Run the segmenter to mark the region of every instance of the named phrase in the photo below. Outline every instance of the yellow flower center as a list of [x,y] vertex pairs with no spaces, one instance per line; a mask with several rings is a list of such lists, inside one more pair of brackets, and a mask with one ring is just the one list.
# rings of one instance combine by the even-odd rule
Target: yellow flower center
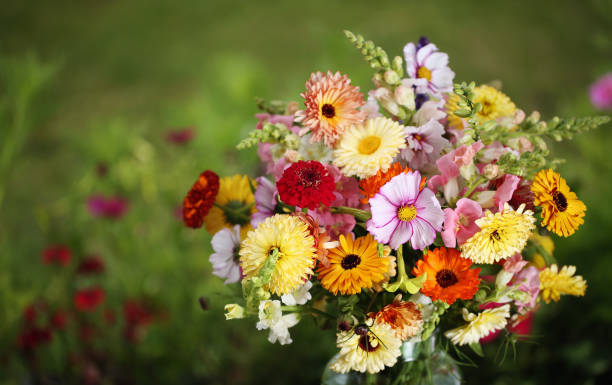
[[407,206],[403,206],[398,210],[397,215],[400,220],[405,222],[409,222],[415,218],[417,214],[417,211],[415,207],[411,205],[405,205]]
[[359,153],[365,155],[369,155],[375,152],[380,147],[381,141],[380,137],[376,136],[368,136],[360,141],[358,147]]
[[431,81],[431,76],[432,78],[431,72],[429,69],[423,66],[422,66],[418,68],[417,75],[418,78],[424,78],[428,80],[429,81]]
[[485,117],[487,117],[493,112],[494,108],[493,103],[490,101],[485,99],[482,103],[482,109],[480,112],[481,115]]

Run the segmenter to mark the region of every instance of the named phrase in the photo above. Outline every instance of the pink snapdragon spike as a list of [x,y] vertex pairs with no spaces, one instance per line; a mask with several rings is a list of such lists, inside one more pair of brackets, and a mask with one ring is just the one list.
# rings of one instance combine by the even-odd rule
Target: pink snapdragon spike
[[503,269],[508,272],[515,274],[519,273],[528,263],[527,261],[523,260],[522,255],[518,253],[513,256],[509,258],[506,259],[503,263]]
[[437,121],[432,119],[425,124],[419,127],[414,127],[410,126],[405,128],[406,136],[407,148],[401,151],[401,157],[406,160],[411,168],[420,169],[427,165],[436,161],[440,156],[442,149],[449,146],[450,142],[442,136],[444,133],[444,127]]
[[502,182],[497,189],[494,196],[494,203],[500,213],[502,210],[503,212],[504,204],[512,199],[514,193],[518,186],[521,179],[518,176],[510,174],[504,174]]
[[251,219],[251,224],[254,228],[258,226],[258,224],[264,221],[265,219],[274,215],[277,202],[276,196],[279,195],[275,184],[265,177],[257,177],[257,187],[254,195],[256,206],[256,210]]
[[457,196],[459,192],[459,185],[458,180],[459,172],[459,168],[453,160],[453,153],[451,152],[439,158],[436,162],[437,167],[441,174],[433,176],[427,180],[428,187],[432,190],[435,191],[443,190],[444,196],[447,202],[451,200]]
[[608,73],[597,80],[590,88],[590,98],[592,103],[595,108],[603,110],[608,110],[612,109],[612,73]]
[[449,208],[444,209],[444,230],[442,233],[442,238],[446,247],[453,248],[464,243],[481,229],[474,222],[483,216],[483,212],[481,206],[476,202],[467,198],[462,198],[457,201],[456,210]]
[[530,295],[530,300],[527,302],[521,302],[515,301],[516,306],[517,305],[519,312],[523,312],[523,309],[533,309],[536,305],[537,300],[540,288],[539,272],[537,268],[533,266],[530,266],[520,271],[516,276],[514,280],[518,283],[520,282],[519,290]]
[[278,124],[282,124],[289,128],[293,133],[298,134],[300,127],[294,125],[294,115],[274,115],[266,113],[260,113],[255,115],[258,120],[256,127],[256,129],[262,129],[264,124],[267,123]]
[[389,244],[394,250],[410,240],[412,248],[421,250],[434,242],[437,232],[441,231],[444,218],[444,214],[437,199],[432,191],[428,187],[420,191],[421,176],[419,171],[400,174],[394,177],[380,189],[379,193],[369,200],[373,217],[367,223],[367,229],[378,242]]
[[404,48],[404,56],[409,77],[416,80],[416,92],[431,95],[439,98],[443,93],[452,91],[453,81],[455,75],[448,65],[449,59],[447,54],[439,51],[435,44],[431,43],[425,38],[421,38],[418,44],[408,43]]
[[349,234],[354,228],[356,224],[355,216],[348,214],[343,214],[331,213],[328,208],[320,208],[315,210],[308,210],[308,214],[318,222],[320,226],[324,227],[327,232],[333,241],[338,240],[340,234]]
[[328,164],[326,167],[329,173],[334,179],[336,187],[334,192],[336,199],[332,202],[331,206],[346,206],[356,208],[360,205],[360,200],[362,197],[358,182],[355,178],[351,178],[344,175],[336,165]]
[[470,145],[463,145],[459,147],[452,152],[452,160],[456,163],[458,167],[467,166],[471,164],[476,154],[484,147],[481,141],[478,141]]

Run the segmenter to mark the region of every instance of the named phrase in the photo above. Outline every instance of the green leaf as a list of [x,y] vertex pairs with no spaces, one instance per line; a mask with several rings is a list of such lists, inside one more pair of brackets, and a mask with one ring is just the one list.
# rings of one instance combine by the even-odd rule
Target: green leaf
[[484,355],[480,343],[473,343],[468,346],[479,356],[482,357],[484,357]]

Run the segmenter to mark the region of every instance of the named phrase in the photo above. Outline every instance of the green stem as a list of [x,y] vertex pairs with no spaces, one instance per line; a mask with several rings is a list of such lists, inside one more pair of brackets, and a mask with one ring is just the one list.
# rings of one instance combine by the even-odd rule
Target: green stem
[[397,250],[397,255],[398,279],[403,276],[407,276],[405,268],[405,264],[403,256],[403,245],[401,245]]
[[465,195],[464,193],[464,197],[469,198],[477,187],[481,184],[487,181],[487,178],[483,176],[479,176],[479,177],[469,184],[468,189],[467,188]]
[[358,221],[365,222],[371,218],[371,213],[365,210],[358,209],[344,206],[340,206],[336,207],[331,207],[330,209],[332,213],[336,213],[347,214],[353,215]]
[[298,305],[291,306],[283,305],[282,307],[281,305],[281,310],[290,312],[307,313],[312,313],[323,316],[332,320],[336,320],[336,317],[330,314],[310,306],[296,306]]

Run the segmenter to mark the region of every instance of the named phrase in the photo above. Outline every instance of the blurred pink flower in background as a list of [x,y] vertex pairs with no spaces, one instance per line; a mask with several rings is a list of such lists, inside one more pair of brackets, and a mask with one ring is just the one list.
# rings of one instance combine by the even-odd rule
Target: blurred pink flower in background
[[601,77],[592,84],[590,88],[590,98],[593,105],[597,108],[603,110],[612,109],[612,72]]
[[88,210],[93,216],[117,219],[123,216],[128,211],[128,200],[118,196],[107,197],[100,195],[93,195],[87,199],[87,206]]

